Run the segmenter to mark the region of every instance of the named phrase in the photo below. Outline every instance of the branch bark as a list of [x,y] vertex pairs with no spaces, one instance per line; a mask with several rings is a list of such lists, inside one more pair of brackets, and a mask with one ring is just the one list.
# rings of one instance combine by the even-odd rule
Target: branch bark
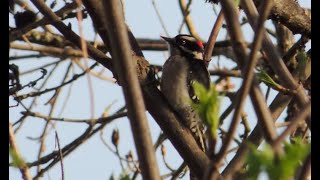
[[[137,61],[137,66],[138,78],[142,87],[145,102],[147,109],[167,136],[184,160],[187,162],[189,167],[195,172],[198,177],[202,177],[204,173],[205,168],[208,167],[210,161],[204,152],[200,149],[195,141],[192,137],[191,132],[180,124],[176,116],[172,111],[154,82],[153,72],[148,63],[143,57],[133,56],[136,63]],[[65,38],[80,48],[80,38],[69,30],[50,9],[41,0],[31,0],[42,13],[53,21],[53,25],[63,34]],[[105,37],[106,31],[98,20],[103,18],[104,11],[99,1],[95,0],[83,2],[95,24],[95,27],[106,45],[109,40]],[[95,49],[88,43],[87,46],[89,55],[94,59],[103,64],[105,67],[114,72],[111,62],[102,52]],[[93,49],[89,49],[91,46]]]
[[[11,123],[9,123],[9,140],[10,146],[17,157],[17,158],[21,159],[22,158],[20,152],[16,143],[16,141],[13,129]],[[25,180],[30,180],[32,179],[31,176],[29,169],[29,167],[24,163],[22,164],[20,164],[19,167],[18,167],[22,175],[22,178]]]
[[[295,34],[301,34],[306,37],[311,38],[311,19],[307,12],[303,8],[299,6],[298,2],[293,0],[274,0],[274,5],[272,9],[269,17],[273,20],[279,22],[284,25],[288,28]],[[257,7],[260,5],[261,1],[257,0],[254,1]]]
[[[244,164],[245,159],[246,155],[249,150],[247,143],[243,142],[236,154],[229,163],[223,171],[222,174],[223,177],[229,177],[239,170],[241,169]],[[270,105],[269,108],[271,112],[271,117],[273,120],[273,122],[275,122],[290,102],[292,98],[289,96],[278,93],[278,94]],[[257,124],[249,136],[246,141],[251,143],[257,146],[263,141],[263,137],[262,128],[259,124]]]
[[120,1],[116,0],[105,0],[103,3],[105,11],[105,19],[103,21],[107,30],[107,34],[111,48],[112,62],[119,78],[119,81],[123,90],[128,112],[128,117],[130,121],[132,131],[142,172],[143,179],[149,179],[160,180],[160,175],[153,145],[149,129],[145,112],[145,107],[138,79],[137,74],[131,54],[131,49],[127,32],[127,29],[124,22],[124,15],[121,6]]
[[[290,73],[288,69],[281,58],[281,57],[277,49],[275,48],[270,39],[267,35],[264,35],[263,43],[262,48],[265,53],[270,60],[268,61],[274,71],[279,77],[279,79],[285,87],[292,90],[296,90],[296,96],[298,100],[301,107],[302,107],[309,102],[309,100],[303,89],[297,83]],[[251,0],[243,0],[245,1],[241,1],[245,12],[247,15],[250,24],[253,28],[254,31],[256,31],[257,24],[258,18],[258,12],[255,6]]]

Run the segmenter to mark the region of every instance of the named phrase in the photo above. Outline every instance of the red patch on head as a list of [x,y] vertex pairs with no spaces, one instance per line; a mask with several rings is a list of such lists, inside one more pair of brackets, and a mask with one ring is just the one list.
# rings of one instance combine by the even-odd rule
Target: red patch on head
[[199,47],[203,49],[204,49],[204,47],[203,43],[199,40],[196,41],[198,42],[196,42]]

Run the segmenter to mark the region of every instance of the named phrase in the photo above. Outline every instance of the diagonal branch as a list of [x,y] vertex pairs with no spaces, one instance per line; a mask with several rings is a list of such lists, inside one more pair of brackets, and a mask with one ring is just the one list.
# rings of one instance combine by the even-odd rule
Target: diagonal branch
[[[247,152],[249,152],[249,148],[246,142],[243,142],[240,147],[236,154],[229,163],[223,171],[222,174],[225,178],[229,177],[242,168],[242,165],[243,167]],[[290,102],[292,98],[289,96],[281,94],[283,93],[278,93],[278,94],[274,99],[270,105],[269,108],[271,112],[271,119],[272,117],[274,123],[278,118],[285,109]],[[251,143],[257,146],[263,141],[262,127],[257,124],[249,136],[246,140],[246,141]]]
[[157,163],[149,129],[145,112],[145,108],[136,70],[134,65],[134,61],[132,61],[131,50],[126,26],[124,22],[124,17],[120,2],[117,0],[105,0],[103,3],[106,14],[105,12],[104,26],[106,27],[111,49],[112,61],[120,83],[122,87],[126,103],[127,110],[136,147],[140,165],[142,169],[142,175],[144,179],[160,179],[160,175]]
[[187,5],[185,1],[186,0],[179,0],[179,3],[182,15],[183,15],[184,20],[186,23],[188,29],[191,35],[195,37],[195,38],[200,40],[201,39],[197,32],[193,23],[189,12],[186,12],[190,10],[187,9]]
[[[279,79],[285,87],[292,90],[296,90],[296,96],[301,107],[302,107],[309,102],[309,100],[302,87],[297,84],[297,83],[290,73],[288,69],[281,58],[281,57],[277,49],[275,48],[270,39],[267,35],[264,35],[263,40],[262,48],[265,53],[270,60],[268,61],[274,71],[279,77]],[[247,15],[250,25],[252,26],[254,31],[256,32],[256,25],[258,21],[258,12],[255,6],[252,1],[253,0],[247,0],[243,1],[240,2],[242,2],[242,6],[244,10]]]
[[[9,140],[10,146],[17,157],[17,158],[21,159],[21,155],[19,151],[18,146],[17,146],[15,137],[12,125],[11,124],[10,122],[9,124]],[[30,180],[32,179],[31,176],[29,169],[29,167],[24,163],[20,163],[22,164],[18,167],[22,175],[22,178],[25,180]]]
[[274,142],[272,146],[275,147],[276,147],[280,146],[284,139],[298,126],[301,121],[305,120],[306,117],[310,114],[311,110],[311,103],[310,103],[305,107],[298,113],[297,114],[294,118],[289,121],[291,122],[290,124],[284,132],[278,137],[277,138]]
[[217,19],[213,27],[206,45],[205,47],[204,54],[204,60],[207,62],[209,62],[211,57],[213,53],[214,45],[215,47],[217,37],[220,30],[223,24],[224,20],[224,18],[223,11],[221,10],[218,15]]
[[[16,29],[9,32],[9,42],[11,42],[19,38],[24,34],[31,30],[36,28],[39,26],[43,26],[49,24],[50,22],[47,17],[42,18],[42,19],[32,23],[28,25],[27,26],[20,29]],[[58,15],[56,16],[62,17],[74,10],[77,6],[78,5],[74,2],[69,4],[68,4],[59,10],[55,12]]]
[[[154,81],[153,72],[148,63],[143,57],[134,56],[135,60],[137,63],[138,77],[141,84],[147,109],[167,136],[179,153],[187,163],[190,168],[195,172],[198,177],[202,177],[205,169],[209,164],[209,159],[203,151],[201,150],[192,136],[190,131],[179,123],[177,117],[173,112],[161,93],[153,82]],[[54,22],[53,24],[64,36],[68,40],[80,48],[80,38],[68,29],[51,10],[51,9],[46,6],[43,1],[37,0],[31,0],[42,13],[47,17]],[[108,43],[107,37],[105,37],[106,33],[101,24],[102,23],[96,20],[104,19],[100,15],[104,15],[104,10],[101,5],[101,1],[97,0],[83,1],[96,28],[104,42],[104,43]],[[95,49],[88,43],[88,52],[91,57],[102,64],[113,72],[113,68],[109,60],[102,52]],[[131,38],[130,43],[134,43]]]
[[[258,31],[255,35],[254,37],[253,46],[249,56],[249,62],[244,66],[243,75],[244,80],[238,94],[237,99],[235,102],[235,111],[232,119],[232,123],[229,130],[225,141],[218,155],[218,165],[220,161],[221,162],[223,155],[227,152],[227,148],[230,144],[235,132],[236,132],[236,126],[239,122],[241,114],[242,108],[243,108],[246,97],[249,92],[254,76],[254,71],[253,71],[256,65],[257,61],[257,51],[260,49],[264,30],[263,26],[268,14],[272,6],[272,3],[269,3],[265,1],[267,5],[264,5],[262,16],[260,16],[258,27]],[[270,138],[269,141],[276,137],[275,128],[271,125],[267,125],[268,134],[270,134]]]
[[[306,37],[311,38],[311,19],[306,10],[299,6],[298,2],[294,0],[273,0],[274,2],[274,6],[271,11],[270,17],[271,19],[281,23],[291,30],[294,34],[301,34],[304,36],[308,36]],[[261,1],[255,0],[254,2],[257,6],[258,7],[259,6]]]
[[[31,0],[34,5],[38,8],[41,13],[52,21],[52,25],[53,25],[71,42],[72,42],[80,48],[82,46],[78,46],[81,44],[81,38],[63,23],[59,17],[47,6],[43,0]],[[111,65],[110,58],[109,58],[102,52],[93,47],[91,44],[87,43],[88,52],[92,58],[93,58],[98,62],[107,68],[112,68]]]

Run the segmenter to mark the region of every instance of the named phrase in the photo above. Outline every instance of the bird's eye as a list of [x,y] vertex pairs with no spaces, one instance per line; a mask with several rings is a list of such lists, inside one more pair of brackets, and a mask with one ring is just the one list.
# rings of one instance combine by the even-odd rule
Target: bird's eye
[[181,40],[181,45],[185,45],[186,44],[186,40]]

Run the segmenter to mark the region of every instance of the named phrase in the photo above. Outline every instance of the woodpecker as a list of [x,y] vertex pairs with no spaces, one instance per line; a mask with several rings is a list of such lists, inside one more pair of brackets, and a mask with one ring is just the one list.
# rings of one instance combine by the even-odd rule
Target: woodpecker
[[206,146],[203,134],[204,134],[204,127],[197,113],[191,106],[190,99],[198,104],[199,100],[195,95],[192,85],[195,81],[197,81],[209,90],[210,84],[210,78],[208,70],[203,58],[204,47],[202,42],[190,35],[180,34],[173,38],[165,37],[161,36],[169,45],[170,56],[163,65],[162,75],[160,85],[161,91],[171,106],[177,113],[182,121],[182,124],[191,130],[193,136],[201,149],[205,152]]

